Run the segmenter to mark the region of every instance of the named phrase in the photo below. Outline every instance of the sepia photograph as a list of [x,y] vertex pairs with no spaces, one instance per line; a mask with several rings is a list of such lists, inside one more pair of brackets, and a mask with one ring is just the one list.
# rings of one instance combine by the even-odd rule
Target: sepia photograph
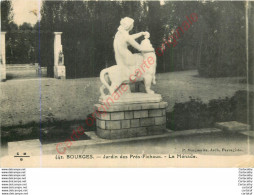
[[147,0],[133,1],[102,1],[64,0],[60,1],[42,0],[3,0],[1,4],[0,101],[1,159],[2,167],[156,167],[254,167],[254,13],[254,1],[168,1],[164,0],[152,1]]

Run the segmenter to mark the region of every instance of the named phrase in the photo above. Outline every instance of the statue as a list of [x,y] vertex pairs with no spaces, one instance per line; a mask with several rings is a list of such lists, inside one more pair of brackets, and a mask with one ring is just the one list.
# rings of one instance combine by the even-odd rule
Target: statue
[[[102,85],[100,88],[101,95],[99,99],[99,104],[95,104],[95,114],[92,115],[99,121],[96,124],[96,133],[100,138],[107,139],[118,139],[163,134],[166,128],[166,109],[167,103],[162,101],[162,97],[160,94],[156,94],[151,89],[151,83],[155,84],[156,60],[154,49],[149,40],[150,34],[147,32],[142,32],[130,35],[129,33],[132,29],[134,25],[134,20],[130,18],[126,17],[121,20],[120,25],[114,39],[114,48],[116,63],[118,64],[102,70],[100,74],[100,78]],[[138,81],[144,81],[146,93],[131,93],[129,84],[137,82]],[[133,54],[128,48],[129,45],[137,49],[140,53]],[[144,35],[144,40],[142,40],[140,44],[134,40]],[[135,125],[132,124],[135,120]],[[109,91],[106,94],[105,91]]]
[[61,66],[64,65],[64,56],[62,51],[59,51],[58,64],[59,65]]
[[[100,79],[103,84],[100,89],[102,100],[106,95],[104,89],[108,89],[110,96],[114,93],[122,83],[131,83],[144,80],[145,87],[147,94],[155,94],[150,88],[152,83],[155,84],[156,60],[156,56],[153,48],[151,44],[149,39],[150,35],[148,32],[142,32],[135,34],[130,35],[129,32],[133,29],[134,25],[134,20],[130,18],[126,17],[121,20],[120,25],[114,39],[114,47],[115,57],[117,65],[112,66],[108,68],[102,70],[100,74]],[[128,50],[128,45],[130,45],[141,52],[141,53],[134,54]],[[134,40],[142,36],[145,38],[140,44]]]

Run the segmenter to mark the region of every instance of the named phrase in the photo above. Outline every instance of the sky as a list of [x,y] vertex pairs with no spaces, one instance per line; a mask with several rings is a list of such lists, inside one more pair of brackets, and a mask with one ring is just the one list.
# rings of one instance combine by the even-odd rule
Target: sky
[[42,0],[12,0],[12,4],[14,17],[13,18],[15,23],[19,25],[23,24],[25,22],[30,23],[33,25],[38,21],[39,17],[39,15],[36,16],[34,13],[38,13],[42,3]]

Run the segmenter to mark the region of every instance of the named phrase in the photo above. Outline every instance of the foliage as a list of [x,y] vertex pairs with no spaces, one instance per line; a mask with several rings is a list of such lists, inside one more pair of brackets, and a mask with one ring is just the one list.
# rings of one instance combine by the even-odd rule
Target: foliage
[[167,127],[173,130],[182,130],[200,128],[207,127],[211,126],[212,122],[209,116],[208,115],[208,109],[207,105],[203,103],[200,99],[194,99],[190,97],[190,101],[183,103],[175,103],[173,112],[167,113]]
[[26,22],[23,23],[23,24],[19,26],[19,30],[22,30],[20,31],[25,30],[33,30],[33,28],[31,24]]
[[[37,30],[41,33],[25,43],[18,39],[18,44],[13,40],[9,42],[7,54],[7,63],[17,61],[25,62],[29,61],[28,55],[29,47],[41,47],[35,50],[37,61],[40,61],[41,65],[48,67],[49,76],[53,76],[53,32],[59,31],[63,32],[62,39],[67,76],[69,78],[98,76],[101,69],[111,66],[115,64],[113,45],[113,40],[121,18],[128,16],[135,20],[135,25],[132,33],[143,31],[149,31],[151,35],[151,41],[155,49],[161,46],[172,32],[186,20],[186,16],[190,16],[193,12],[198,15],[198,21],[193,24],[178,40],[178,44],[174,47],[166,49],[163,56],[157,58],[157,72],[163,72],[185,70],[198,68],[200,75],[206,77],[212,77],[242,75],[246,75],[246,62],[245,58],[246,54],[245,27],[245,2],[186,2],[166,1],[162,6],[159,1],[67,1],[43,1],[41,12],[41,22],[32,27],[28,24],[23,24],[18,30]],[[12,10],[10,1],[2,1],[1,6],[2,10],[1,15],[2,29],[13,30],[17,30],[17,26],[12,21]],[[16,50],[24,49],[27,54],[14,52],[16,47]],[[27,36],[35,36],[27,34],[23,39],[31,39]],[[20,60],[25,55],[26,60]],[[134,48],[130,50],[137,52]]]
[[141,6],[140,2],[75,2],[68,1],[62,2],[53,2],[45,1],[42,8],[42,12],[41,29],[44,30],[59,31],[63,32],[62,41],[65,58],[65,62],[67,73],[67,77],[70,78],[98,76],[101,69],[115,64],[113,45],[113,41],[120,19],[126,16],[129,16],[135,19],[135,31],[141,31],[141,18],[140,14]]
[[11,1],[2,1],[0,2],[1,6],[1,31],[5,31],[9,30],[9,26],[12,22],[13,18],[12,9]]
[[206,8],[207,13],[203,15],[207,22],[207,26],[204,30],[205,36],[203,36],[204,42],[202,46],[202,50],[201,61],[198,67],[199,73],[201,76],[208,77],[236,76],[241,76],[246,75],[246,55],[245,24],[245,2],[233,2],[235,3],[227,2],[208,2]]
[[203,103],[200,99],[194,99],[190,97],[190,101],[183,103],[176,103],[174,106],[173,111],[167,114],[167,125],[168,129],[177,130],[198,129],[199,128],[213,127],[216,122],[235,121],[244,122],[242,123],[247,123],[247,107],[248,95],[252,98],[254,98],[254,93],[250,92],[249,94],[245,91],[237,91],[233,97],[229,98],[227,97],[223,99],[222,98],[210,100],[208,104]]
[[[178,41],[178,45],[173,48],[167,49],[162,57],[158,57],[158,62],[157,71],[161,72],[182,70],[198,68],[201,76],[229,76],[237,74],[242,75],[245,73],[245,45],[243,32],[245,28],[244,23],[244,2],[210,2],[205,3],[199,2],[167,2],[162,6],[157,2],[146,1],[140,2],[74,2],[66,1],[64,2],[44,2],[43,6],[41,26],[45,29],[50,29],[53,31],[63,31],[63,41],[67,70],[67,77],[79,77],[98,76],[101,69],[115,64],[113,48],[113,38],[119,24],[120,18],[127,16],[132,17],[135,21],[135,27],[132,33],[146,30],[151,33],[151,41],[155,48],[159,47],[173,30],[180,26],[185,19],[192,13],[197,13],[199,19]],[[235,72],[231,68],[233,65]]]
[[18,27],[17,25],[13,24],[8,27],[12,28],[8,31],[7,30],[6,39],[6,60],[7,64],[19,64],[34,63],[38,62],[39,43],[38,40],[39,38],[38,31],[35,31],[31,24],[27,23],[24,23]]

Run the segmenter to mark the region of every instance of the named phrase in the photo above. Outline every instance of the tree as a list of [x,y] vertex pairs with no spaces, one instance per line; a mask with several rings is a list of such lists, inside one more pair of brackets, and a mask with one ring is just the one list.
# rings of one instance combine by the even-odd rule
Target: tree
[[[53,49],[53,37],[52,32],[57,31],[63,32],[62,37],[62,41],[65,58],[65,62],[67,73],[67,78],[98,76],[101,69],[115,64],[113,45],[113,39],[119,25],[120,19],[127,16],[134,19],[135,23],[132,33],[143,31],[149,31],[151,35],[150,39],[155,49],[161,46],[172,32],[186,20],[186,16],[190,16],[193,12],[198,14],[198,21],[186,32],[178,39],[178,45],[165,50],[163,56],[158,56],[157,61],[157,68],[158,72],[175,71],[193,69],[199,68],[200,75],[205,76],[219,76],[228,75],[227,70],[233,69],[243,73],[245,40],[244,29],[244,15],[243,2],[180,2],[168,1],[162,6],[159,1],[52,1],[44,1],[41,12],[42,18],[40,24],[40,29],[44,32],[50,32],[47,34],[41,34],[41,60],[46,60],[43,64],[48,64],[48,69],[53,69],[53,57],[51,49]],[[134,49],[131,49],[132,52],[138,52]],[[241,66],[236,66],[236,64],[241,64]]]
[[[67,73],[67,77],[81,77],[98,76],[101,69],[115,64],[113,45],[114,36],[120,23],[120,19],[126,16],[132,17],[135,21],[135,27],[134,32],[141,29],[142,17],[140,10],[142,10],[142,6],[140,2],[95,2],[91,1],[85,2],[75,1],[54,2],[44,1],[42,9],[41,29],[48,31],[59,31],[63,32],[62,41],[65,58],[65,62]],[[43,41],[42,40],[41,50],[43,53]],[[51,44],[47,44],[47,52],[48,50]]]
[[33,29],[32,25],[29,23],[24,23],[18,27],[15,23],[11,22],[9,25],[9,30],[6,36],[6,59],[8,64],[22,64],[33,63],[38,60],[36,58],[35,60],[35,55],[38,51],[38,31],[36,32],[32,31]]
[[19,30],[33,30],[33,28],[31,24],[26,22],[23,23],[23,24],[19,26]]
[[203,14],[203,16],[207,23],[207,27],[205,29],[206,36],[204,37],[203,48],[203,52],[200,59],[201,61],[198,68],[200,76],[211,77],[234,76],[246,76],[246,55],[245,12],[244,2],[208,2],[203,6],[203,10],[207,12]]
[[13,20],[13,15],[12,11],[13,9],[11,3],[11,1],[2,1],[0,2],[1,6],[1,31],[8,31],[10,26],[9,25]]

